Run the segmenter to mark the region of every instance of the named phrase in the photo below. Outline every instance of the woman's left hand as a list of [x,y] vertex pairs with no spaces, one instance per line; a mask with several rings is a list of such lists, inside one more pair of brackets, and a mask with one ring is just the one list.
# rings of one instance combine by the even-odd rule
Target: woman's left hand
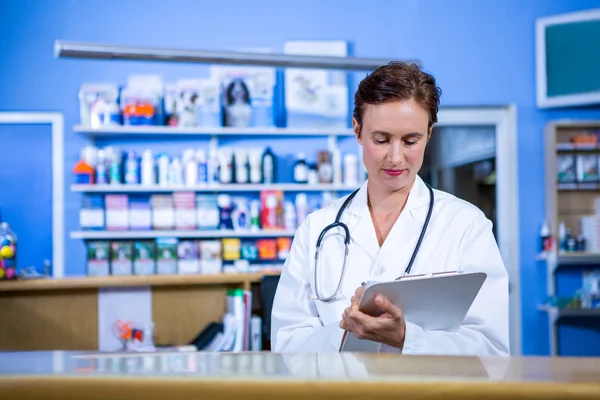
[[346,330],[352,332],[357,338],[369,340],[395,347],[402,350],[404,344],[405,334],[405,322],[403,312],[401,309],[393,305],[388,299],[381,295],[375,296],[375,302],[379,308],[383,313],[378,317],[373,317],[363,313],[358,310],[358,303],[362,297],[363,287],[359,287],[352,299],[352,303],[350,307],[346,309],[342,317],[341,327]]

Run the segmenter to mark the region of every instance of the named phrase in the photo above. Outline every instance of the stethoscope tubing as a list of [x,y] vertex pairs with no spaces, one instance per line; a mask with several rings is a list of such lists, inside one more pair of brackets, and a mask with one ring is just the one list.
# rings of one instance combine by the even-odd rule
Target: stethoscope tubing
[[[340,221],[344,211],[349,204],[356,195],[360,189],[357,189],[347,197],[337,214],[334,222],[323,229],[318,237],[316,245],[314,274],[315,290],[315,298],[320,301],[327,302],[333,301],[338,297],[345,276],[347,259],[349,253],[350,233],[347,225]],[[318,262],[321,251],[321,245],[325,236],[328,231],[338,227],[344,230],[344,245],[345,249],[342,270],[335,292],[331,296],[325,297],[321,295],[318,286]],[[432,215],[435,199],[433,189],[426,182],[425,184],[429,191],[430,198],[428,212],[423,227],[403,276],[408,275],[412,268],[426,232]]]

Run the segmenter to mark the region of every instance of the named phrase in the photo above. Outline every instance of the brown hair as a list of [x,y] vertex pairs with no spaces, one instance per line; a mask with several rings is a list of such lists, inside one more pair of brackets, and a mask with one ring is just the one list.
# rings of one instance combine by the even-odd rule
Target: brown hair
[[429,127],[436,123],[441,93],[441,89],[437,86],[433,76],[423,71],[415,64],[410,64],[402,62],[390,62],[389,64],[378,68],[361,81],[355,95],[355,103],[353,115],[359,125],[362,125],[362,118],[367,105],[377,105],[392,101],[406,100],[413,99],[420,105],[429,112]]

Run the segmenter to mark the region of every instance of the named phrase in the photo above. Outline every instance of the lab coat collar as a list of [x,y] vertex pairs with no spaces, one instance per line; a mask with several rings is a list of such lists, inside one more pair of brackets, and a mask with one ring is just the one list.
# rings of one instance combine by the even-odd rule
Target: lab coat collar
[[402,243],[412,243],[418,237],[425,218],[426,213],[416,212],[422,208],[428,206],[430,198],[428,189],[422,179],[417,175],[416,179],[410,192],[404,209],[388,235],[381,249],[385,251],[380,252],[374,227],[368,209],[367,192],[368,180],[363,184],[347,209],[349,216],[348,225],[352,238],[361,237],[354,242],[375,262],[384,258],[389,253],[388,249],[392,249]]
[[[425,183],[420,176],[417,175],[414,183],[407,200],[404,211],[408,211],[415,218],[420,219],[414,211],[422,207],[429,205],[430,198],[429,191]],[[367,193],[368,179],[363,184],[354,198],[347,208],[348,213],[360,218],[368,212],[368,197]]]

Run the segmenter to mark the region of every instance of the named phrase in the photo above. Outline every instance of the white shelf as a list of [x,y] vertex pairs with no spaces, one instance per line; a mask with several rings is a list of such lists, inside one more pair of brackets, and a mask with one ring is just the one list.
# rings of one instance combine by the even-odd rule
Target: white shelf
[[250,231],[218,230],[193,230],[189,231],[185,230],[167,230],[163,231],[157,230],[151,231],[77,231],[71,232],[70,237],[74,239],[100,240],[137,239],[148,239],[168,237],[181,238],[258,238],[285,237],[293,237],[296,231],[284,230],[279,230],[273,231],[265,230],[256,232]]
[[221,184],[214,186],[169,186],[165,187],[156,185],[152,186],[134,185],[128,185],[124,184],[120,185],[100,184],[87,184],[71,185],[72,192],[97,193],[160,193],[183,192],[255,192],[269,190],[281,190],[287,192],[306,192],[331,191],[335,192],[340,191],[352,191],[359,187],[341,185],[323,184],[312,185],[304,184],[283,183],[279,184]]
[[594,144],[583,144],[563,143],[557,143],[557,151],[563,151],[570,152],[575,151],[579,152],[592,151],[598,151],[599,149],[598,145]]
[[219,135],[242,136],[246,135],[259,136],[353,136],[355,132],[350,128],[253,128],[216,127],[212,128],[198,127],[188,128],[164,126],[142,125],[122,125],[108,126],[100,128],[94,128],[78,125],[73,128],[73,131],[91,137],[115,137],[138,136],[206,136]]

